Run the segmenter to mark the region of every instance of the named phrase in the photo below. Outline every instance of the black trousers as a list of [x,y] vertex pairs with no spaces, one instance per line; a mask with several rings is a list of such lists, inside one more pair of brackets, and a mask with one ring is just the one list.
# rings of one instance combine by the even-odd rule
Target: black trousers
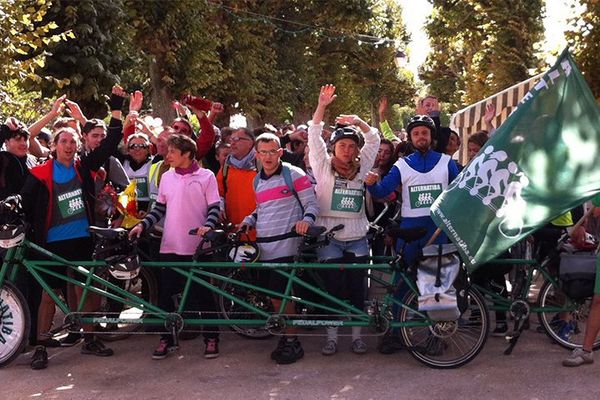
[[[159,307],[168,312],[172,312],[176,311],[176,307],[175,303],[177,295],[183,291],[187,279],[182,275],[174,271],[169,267],[164,267],[160,269],[159,278]],[[217,307],[212,292],[208,289],[192,281],[186,301],[185,310],[190,312],[185,315],[190,316],[196,315],[199,311],[202,318],[216,318],[216,313]],[[168,253],[160,253],[160,260],[167,262],[192,262],[192,256],[185,256]],[[219,326],[208,326],[203,329],[203,335],[206,340],[219,338]],[[169,335],[164,335],[163,338],[168,339]],[[201,312],[208,312],[207,316]]]

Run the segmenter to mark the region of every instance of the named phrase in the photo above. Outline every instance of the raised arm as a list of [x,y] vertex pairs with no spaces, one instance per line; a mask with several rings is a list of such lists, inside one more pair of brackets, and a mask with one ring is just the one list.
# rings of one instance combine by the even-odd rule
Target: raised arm
[[62,114],[64,110],[64,103],[67,95],[63,95],[55,100],[49,113],[46,114],[28,128],[30,135],[29,141],[30,145],[29,152],[37,157],[48,157],[50,150],[41,145],[37,139],[38,135],[45,126],[49,124]]
[[313,115],[312,121],[313,125],[320,124],[323,120],[324,114],[327,107],[330,104],[335,100],[337,96],[335,93],[336,89],[334,85],[328,84],[321,87],[317,107]]

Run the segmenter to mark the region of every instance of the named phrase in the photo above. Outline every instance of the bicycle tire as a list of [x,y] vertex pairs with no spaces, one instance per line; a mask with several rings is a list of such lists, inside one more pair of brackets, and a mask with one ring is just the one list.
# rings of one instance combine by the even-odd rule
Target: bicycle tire
[[[228,282],[223,282],[220,289],[239,298],[259,308],[269,312],[274,312],[270,298],[266,295],[250,289]],[[217,299],[217,303],[220,312],[224,319],[260,319],[265,317],[256,315],[234,301],[218,294]],[[241,336],[247,338],[259,340],[271,338],[272,334],[267,330],[265,326],[247,326],[229,325],[229,328]],[[251,275],[253,271],[237,269],[226,274],[228,278],[256,285],[256,277]]]
[[[158,298],[158,290],[156,280],[153,274],[147,269],[141,267],[138,277],[131,280],[124,281],[126,289],[131,293],[153,304],[157,304]],[[142,324],[120,324],[117,328],[117,332],[104,333],[98,334],[106,341],[116,341],[126,339],[134,332],[139,331],[146,326]],[[129,313],[133,315],[140,313],[139,317],[143,319],[143,311],[138,309],[129,308],[120,310],[120,317]],[[106,297],[103,301],[103,307],[106,307],[108,303]],[[104,311],[109,311],[105,308]]]
[[[400,327],[401,336],[411,355],[420,362],[437,369],[446,369],[455,368],[466,364],[475,358],[485,345],[488,336],[489,326],[489,320],[487,308],[484,299],[480,293],[470,286],[466,295],[467,305],[457,321],[434,322],[432,325],[415,327],[404,326]],[[416,321],[423,318],[405,308],[401,308],[398,318],[400,322]],[[404,303],[413,309],[417,309],[418,301],[417,293],[409,292],[405,298]]]
[[5,281],[0,291],[0,368],[9,364],[22,353],[27,343],[31,326],[31,318],[28,306],[24,296],[14,285]]
[[[546,334],[555,342],[567,349],[573,349],[582,347],[590,308],[591,308],[592,296],[581,300],[572,300],[556,285],[549,281],[545,281],[540,290],[537,304],[539,308],[550,307],[565,307],[565,312],[538,312],[538,319]],[[565,320],[563,313],[569,313],[570,321],[574,321],[573,332],[570,334],[564,330]],[[600,337],[597,337],[593,345],[593,350],[600,349]]]

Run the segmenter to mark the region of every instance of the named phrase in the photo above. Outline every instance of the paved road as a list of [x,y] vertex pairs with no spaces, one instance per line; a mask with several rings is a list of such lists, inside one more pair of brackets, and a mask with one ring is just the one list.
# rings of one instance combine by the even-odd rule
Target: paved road
[[530,330],[525,333],[512,355],[503,356],[504,339],[490,337],[482,353],[471,363],[456,370],[435,370],[418,363],[406,351],[386,356],[378,354],[373,348],[376,338],[369,338],[370,352],[360,357],[349,352],[349,338],[342,338],[339,353],[332,357],[320,356],[319,351],[322,337],[302,337],[306,354],[303,360],[292,365],[278,366],[268,358],[277,340],[251,341],[230,333],[222,336],[221,357],[209,361],[202,357],[203,344],[201,340],[183,341],[180,350],[165,360],[153,361],[149,356],[158,339],[152,335],[137,336],[111,344],[116,355],[105,359],[79,354],[79,347],[51,350],[50,366],[46,370],[34,371],[29,368],[29,354],[24,354],[9,366],[0,371],[0,380],[3,384],[1,399],[168,399],[173,398],[196,399],[264,399],[273,400],[296,399],[481,399],[600,399],[600,363],[573,369],[563,368],[559,363],[569,352],[549,342],[545,335]]

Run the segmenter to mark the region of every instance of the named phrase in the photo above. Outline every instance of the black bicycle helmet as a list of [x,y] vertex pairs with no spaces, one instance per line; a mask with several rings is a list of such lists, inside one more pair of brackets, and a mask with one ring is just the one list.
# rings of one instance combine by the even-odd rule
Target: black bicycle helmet
[[9,212],[14,215],[7,216],[3,215],[8,213],[2,213],[0,225],[0,247],[7,249],[13,247],[17,246],[23,242],[25,238],[26,228],[24,220],[17,214],[13,212]]
[[412,129],[418,126],[425,126],[429,128],[432,135],[436,132],[436,127],[434,122],[429,116],[425,115],[415,115],[410,119],[406,129],[407,134],[410,141],[410,135]]
[[111,275],[118,279],[124,280],[133,279],[138,276],[141,263],[137,251],[137,246],[129,240],[127,230],[120,228],[114,229],[107,229],[99,231],[92,230],[96,235],[96,241],[93,256],[94,260],[105,260]]
[[342,139],[350,139],[356,142],[359,147],[361,144],[361,135],[356,127],[347,125],[337,125],[332,133],[330,141],[330,145],[334,146],[336,142]]
[[110,274],[117,279],[124,280],[134,279],[138,276],[141,265],[141,263],[138,255],[134,252],[129,254],[121,254],[109,257],[105,260],[109,268]]
[[9,248],[17,246],[24,241],[27,228],[23,215],[20,212],[21,208],[20,203],[20,196],[10,196],[0,203],[0,247],[8,249]]

